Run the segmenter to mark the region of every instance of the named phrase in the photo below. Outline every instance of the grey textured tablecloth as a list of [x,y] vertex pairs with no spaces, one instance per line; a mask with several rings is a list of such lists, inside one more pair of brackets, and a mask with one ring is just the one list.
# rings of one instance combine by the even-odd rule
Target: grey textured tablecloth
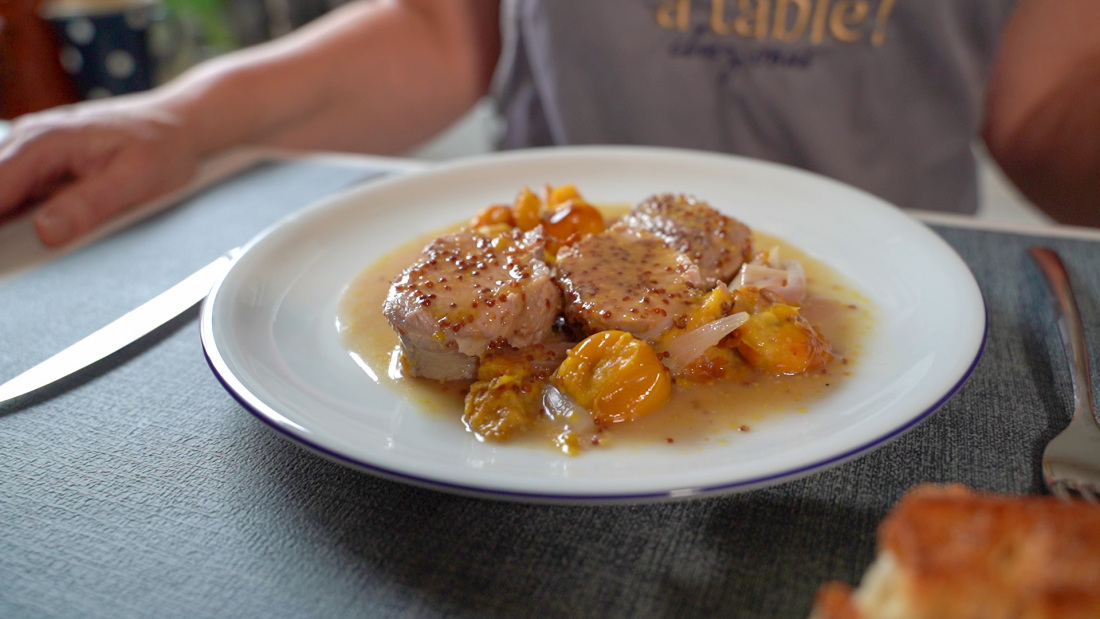
[[[514,504],[454,496],[386,481],[334,464],[288,442],[247,413],[223,390],[203,359],[193,311],[117,357],[45,391],[0,409],[0,617],[77,617],[664,616],[805,617],[818,585],[833,578],[855,584],[875,553],[875,526],[904,491],[920,481],[957,482],[1002,492],[1041,492],[1037,464],[1043,444],[1069,420],[1072,392],[1045,291],[1024,249],[1038,241],[1060,250],[1076,283],[1096,368],[1100,366],[1100,245],[1092,242],[937,227],[973,270],[989,305],[989,333],[984,355],[967,384],[928,421],[872,454],[804,479],[740,495],[633,506],[555,506]],[[215,187],[164,213],[0,287],[0,377],[11,377],[144,301],[285,214],[367,176],[363,168],[308,161],[268,164]]]

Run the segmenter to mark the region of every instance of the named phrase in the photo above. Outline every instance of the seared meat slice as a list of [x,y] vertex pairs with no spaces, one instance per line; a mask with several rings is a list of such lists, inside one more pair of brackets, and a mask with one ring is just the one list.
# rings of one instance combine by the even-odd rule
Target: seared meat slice
[[718,281],[728,282],[751,255],[751,230],[744,224],[715,210],[706,203],[684,195],[663,194],[651,197],[637,205],[615,225],[620,227],[651,232],[666,241],[672,248],[685,254],[695,261],[708,285],[714,286]]
[[540,231],[525,233],[515,228],[490,232],[488,228],[467,229],[436,239],[426,247],[418,260],[399,275],[392,284],[383,308],[387,320],[399,336],[412,375],[442,380],[468,379],[476,376],[479,361],[490,345],[508,345],[518,348],[541,342],[550,332],[561,306],[561,294],[551,279],[549,266],[544,262],[545,241]]
[[556,280],[564,293],[566,322],[580,337],[611,329],[629,332],[643,339],[655,338],[669,328],[677,318],[686,315],[690,306],[700,301],[705,292],[698,268],[690,258],[668,246],[666,242],[651,233],[616,228],[586,238],[558,253]]

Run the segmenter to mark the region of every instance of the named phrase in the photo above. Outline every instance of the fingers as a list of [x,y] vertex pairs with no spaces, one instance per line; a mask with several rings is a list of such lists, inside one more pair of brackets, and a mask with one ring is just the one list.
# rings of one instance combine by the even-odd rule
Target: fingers
[[121,156],[100,171],[86,174],[45,201],[40,205],[34,218],[35,231],[44,244],[51,246],[61,246],[85,234],[107,219],[151,196],[153,192],[142,179],[149,177],[141,172],[144,166],[139,162],[126,161],[126,156]]
[[68,190],[60,193],[37,211],[34,218],[34,225],[37,234],[44,244],[53,247],[64,245],[89,229],[94,223],[89,223],[93,217],[90,213],[90,209],[85,200],[74,190]]
[[72,140],[58,134],[33,133],[29,135],[15,135],[0,151],[0,213],[7,212],[51,192],[55,185],[72,171],[73,165],[70,148]]
[[120,98],[115,101],[92,102],[75,107],[26,116],[14,123],[11,137],[0,146],[0,215],[37,202],[34,223],[38,236],[47,245],[58,246],[77,238],[119,212],[182,185],[193,176],[198,164],[198,157],[178,119],[153,107],[150,101]]

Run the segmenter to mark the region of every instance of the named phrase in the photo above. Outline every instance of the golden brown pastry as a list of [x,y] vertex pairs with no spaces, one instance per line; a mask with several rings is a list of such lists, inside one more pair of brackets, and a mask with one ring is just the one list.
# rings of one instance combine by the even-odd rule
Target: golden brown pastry
[[879,554],[856,591],[842,583],[828,583],[819,590],[811,617],[815,619],[1007,619],[1100,618],[1100,508],[1081,501],[1069,503],[1050,497],[1000,495],[974,492],[962,486],[922,485],[909,492],[882,523],[878,532]]

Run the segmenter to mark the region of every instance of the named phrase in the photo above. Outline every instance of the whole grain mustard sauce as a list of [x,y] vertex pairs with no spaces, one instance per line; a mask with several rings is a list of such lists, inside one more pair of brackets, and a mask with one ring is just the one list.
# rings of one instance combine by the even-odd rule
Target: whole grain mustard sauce
[[[753,231],[753,248],[757,251],[779,246],[782,258],[800,260],[808,280],[808,295],[801,307],[801,314],[821,331],[832,346],[835,358],[821,370],[793,376],[773,376],[756,373],[750,381],[722,382],[709,385],[674,386],[671,397],[660,410],[639,420],[610,427],[602,435],[600,449],[663,444],[685,447],[733,441],[738,433],[749,432],[760,422],[775,415],[813,414],[815,402],[844,383],[861,357],[862,347],[875,324],[875,311],[868,299],[846,282],[841,274],[777,237]],[[403,375],[398,339],[381,312],[392,280],[414,261],[429,241],[458,227],[451,226],[405,243],[369,266],[347,287],[340,302],[336,323],[349,354],[376,382],[419,404],[425,414],[435,415],[462,426],[463,399],[469,383],[446,384]],[[555,450],[550,434],[533,433],[510,440],[508,444],[541,445]],[[626,207],[600,206],[609,222],[626,211]]]

